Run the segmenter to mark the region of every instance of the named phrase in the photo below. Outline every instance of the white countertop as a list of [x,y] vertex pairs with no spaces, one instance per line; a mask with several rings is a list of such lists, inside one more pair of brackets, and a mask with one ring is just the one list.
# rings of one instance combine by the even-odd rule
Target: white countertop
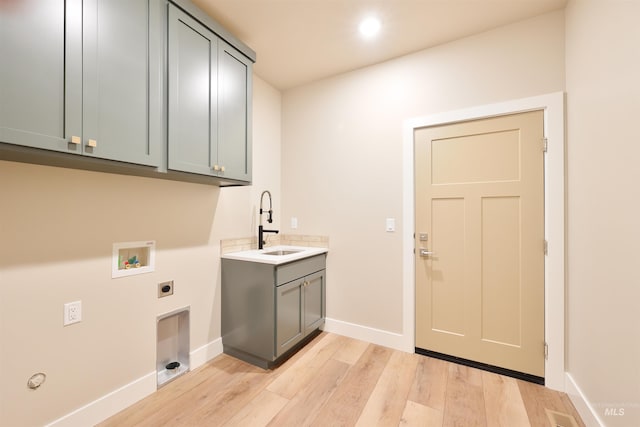
[[[222,255],[220,258],[263,263],[278,265],[294,261],[329,252],[327,248],[278,245],[280,246],[267,247],[261,250],[250,250],[237,252],[233,252]],[[280,251],[296,251],[295,253],[284,255],[268,255],[269,252]]]

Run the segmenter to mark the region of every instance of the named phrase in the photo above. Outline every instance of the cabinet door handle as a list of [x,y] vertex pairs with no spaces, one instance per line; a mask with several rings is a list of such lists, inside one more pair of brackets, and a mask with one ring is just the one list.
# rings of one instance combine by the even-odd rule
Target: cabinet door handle
[[213,170],[215,171],[219,171],[220,170],[220,166],[216,164],[216,165],[213,166]]
[[221,172],[225,172],[225,167],[223,166],[221,166],[220,169]]
[[87,145],[89,147],[93,147],[94,149],[97,145],[97,141],[93,139],[89,139]]
[[77,145],[81,144],[81,138],[78,136],[72,136],[70,142],[71,143]]

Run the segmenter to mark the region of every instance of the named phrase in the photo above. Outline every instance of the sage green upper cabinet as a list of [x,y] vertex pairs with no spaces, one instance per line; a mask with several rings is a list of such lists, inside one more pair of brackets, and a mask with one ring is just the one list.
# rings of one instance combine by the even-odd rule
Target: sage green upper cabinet
[[168,135],[168,167],[172,170],[213,176],[236,181],[251,182],[251,141],[252,61],[221,39],[212,31],[175,6],[170,5],[168,38],[169,42],[168,103],[169,128]]
[[62,1],[40,0],[0,2],[0,90],[0,142],[61,151],[76,151],[75,145],[69,144],[71,134],[81,135],[82,80],[81,3],[77,1]]
[[224,169],[224,177],[245,181],[251,181],[251,133],[252,73],[252,62],[239,52],[220,39],[218,53],[218,115],[219,119],[218,138],[218,161]]
[[156,88],[161,75],[155,71],[161,66],[154,49],[153,42],[161,43],[161,37],[152,37],[150,23],[154,21],[151,9],[159,7],[157,0],[83,0],[83,154],[100,158],[159,167],[163,148],[157,114],[161,114],[161,99],[152,95],[152,88]]
[[162,65],[162,27],[153,23],[160,20],[162,4],[159,0],[30,0],[0,3],[0,32],[3,42],[0,46],[0,87],[2,100],[0,114],[0,142],[28,146],[144,165],[159,166],[162,158],[162,97],[161,93]]
[[168,114],[169,118],[168,143],[168,167],[172,170],[208,175],[216,175],[219,168],[217,161],[217,51],[218,38],[206,28],[174,6],[169,5],[169,55],[169,97]]

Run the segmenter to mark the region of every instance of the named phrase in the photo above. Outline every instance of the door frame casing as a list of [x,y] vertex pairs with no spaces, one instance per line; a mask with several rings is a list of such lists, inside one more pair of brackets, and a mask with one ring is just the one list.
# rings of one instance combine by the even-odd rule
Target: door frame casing
[[405,120],[403,126],[403,224],[403,334],[403,350],[410,352],[415,352],[415,279],[414,234],[415,230],[414,169],[414,129],[419,128],[506,115],[537,110],[544,110],[544,134],[548,142],[548,148],[544,160],[544,202],[545,238],[548,243],[548,253],[545,257],[545,341],[548,346],[548,356],[545,361],[545,385],[554,390],[565,391],[565,225],[565,94],[560,92],[436,114]]

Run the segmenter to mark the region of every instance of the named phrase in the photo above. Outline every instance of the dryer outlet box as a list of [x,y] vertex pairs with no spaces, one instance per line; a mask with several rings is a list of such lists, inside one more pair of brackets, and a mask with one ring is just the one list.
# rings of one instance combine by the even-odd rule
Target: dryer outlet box
[[168,296],[173,294],[174,288],[174,283],[172,279],[171,281],[169,281],[163,282],[158,284],[158,298],[160,298]]

